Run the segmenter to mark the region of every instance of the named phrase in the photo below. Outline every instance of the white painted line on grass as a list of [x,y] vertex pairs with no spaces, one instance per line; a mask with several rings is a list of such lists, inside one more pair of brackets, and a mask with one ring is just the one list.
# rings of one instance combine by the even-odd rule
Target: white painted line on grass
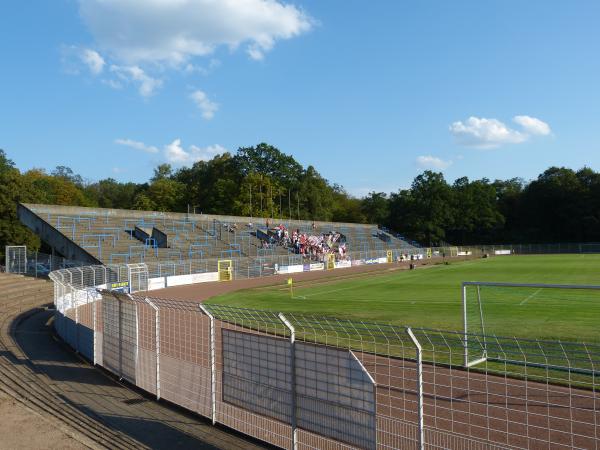
[[524,305],[527,301],[535,297],[542,289],[543,288],[539,288],[538,290],[531,294],[519,303],[520,306]]

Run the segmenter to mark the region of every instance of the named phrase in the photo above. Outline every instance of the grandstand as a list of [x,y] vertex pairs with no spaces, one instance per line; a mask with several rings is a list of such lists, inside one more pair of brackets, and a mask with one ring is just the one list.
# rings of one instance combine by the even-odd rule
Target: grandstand
[[417,247],[386,230],[379,229],[376,225],[363,224],[282,220],[229,216],[140,211],[30,204],[18,204],[19,219],[34,232],[55,251],[70,259],[96,264],[147,263],[163,261],[174,261],[243,258],[257,259],[262,257],[290,255],[292,248],[270,243],[270,227],[282,225],[287,229],[313,235],[335,232],[343,236],[349,251],[356,252],[385,251],[393,248],[407,253],[419,251]]

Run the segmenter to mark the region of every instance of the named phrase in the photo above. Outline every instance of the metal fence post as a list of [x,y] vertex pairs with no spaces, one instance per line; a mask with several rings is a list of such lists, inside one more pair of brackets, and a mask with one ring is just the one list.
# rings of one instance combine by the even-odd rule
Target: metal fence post
[[160,398],[160,313],[160,309],[149,299],[145,297],[145,301],[155,310],[155,336],[156,358],[156,395],[158,401]]
[[417,389],[418,405],[418,449],[423,450],[424,448],[424,423],[423,400],[423,388],[422,365],[422,347],[413,333],[410,327],[406,327],[406,331],[415,346],[416,352]]
[[121,298],[117,297],[116,296],[118,304],[118,333],[119,351],[118,355],[119,367],[119,379],[123,378],[122,368],[123,356],[123,344],[122,321],[122,302]]
[[466,291],[467,287],[463,283],[462,288],[462,294],[463,316],[463,321],[464,333],[463,337],[464,343],[463,341],[464,349],[464,367],[468,367],[469,363],[468,356],[468,334],[467,311],[467,295]]
[[293,326],[282,313],[278,313],[279,318],[290,332],[290,357],[291,379],[291,394],[292,424],[291,422],[292,430],[292,449],[297,450],[298,447],[297,442],[297,423],[296,400],[296,390],[295,349],[295,329]]
[[216,379],[215,338],[215,324],[214,317],[204,306],[200,304],[199,307],[202,312],[209,317],[210,323],[210,355],[211,377],[211,417],[213,425],[216,424]]
[[93,335],[93,362],[95,366],[97,363],[96,357],[97,353],[97,329],[96,331],[97,325],[97,300],[94,298],[92,298],[92,303]]
[[79,307],[78,303],[74,300],[75,318],[75,349],[76,353],[79,353]]

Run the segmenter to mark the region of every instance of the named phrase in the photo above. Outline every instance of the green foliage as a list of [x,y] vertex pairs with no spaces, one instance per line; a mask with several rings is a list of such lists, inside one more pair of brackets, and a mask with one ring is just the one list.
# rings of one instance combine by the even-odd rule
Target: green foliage
[[228,153],[215,156],[212,160],[196,162],[191,168],[182,168],[175,173],[173,179],[185,185],[184,204],[188,204],[205,213],[222,214],[232,214],[234,202],[239,192],[241,177],[232,156]]
[[451,241],[457,239],[461,242],[473,241],[473,237],[479,237],[483,243],[489,236],[491,231],[503,225],[504,219],[497,206],[496,189],[487,179],[477,180],[470,182],[466,176],[456,180],[452,186],[453,194],[453,220],[449,238]]
[[371,192],[364,198],[352,197],[340,186],[329,182],[311,165],[305,168],[293,157],[268,144],[262,143],[255,146],[241,148],[233,155],[225,153],[177,170],[168,164],[158,165],[148,183],[119,182],[109,177],[92,183],[86,182],[68,166],[57,166],[50,175],[40,168],[21,173],[4,151],[0,149],[0,245],[26,243],[34,248],[39,245],[38,239],[20,225],[16,217],[16,202],[27,202],[64,205],[95,206],[106,208],[186,212],[189,208],[201,213],[345,222],[372,223],[390,228],[426,245],[435,245],[447,242],[454,244],[567,242],[600,242],[600,174],[587,167],[577,171],[566,168],[551,167],[529,183],[517,178],[491,181],[487,179],[471,180],[464,176],[449,184],[441,173],[426,171],[415,178],[409,188],[393,193]]
[[86,189],[87,194],[92,198],[94,203],[103,208],[110,208],[133,209],[136,196],[139,191],[144,189],[144,185],[140,185],[130,182],[126,183],[122,183],[110,178],[88,185]]
[[83,189],[68,178],[61,176],[49,175],[40,169],[33,169],[24,173],[21,177],[26,191],[30,192],[38,199],[37,202],[47,204],[85,206],[93,206],[93,203]]
[[68,181],[78,186],[83,186],[83,178],[79,175],[74,173],[72,169],[66,166],[57,166],[51,174],[53,176],[56,178],[60,178],[66,181]]
[[333,185],[333,199],[332,220],[335,222],[346,222],[367,223],[368,219],[363,212],[363,200],[350,196],[340,185]]
[[[233,209],[234,214],[243,216],[260,217],[269,217],[274,216],[279,217],[279,203],[274,200],[273,193],[281,192],[283,189],[280,185],[274,184],[270,177],[254,172],[249,172],[243,179],[240,186],[239,192],[234,200]],[[286,192],[286,201],[288,196]]]
[[147,211],[151,211],[155,210],[156,205],[148,195],[144,192],[139,192],[136,196],[133,203],[132,208],[136,210]]
[[150,181],[154,182],[170,178],[173,174],[173,170],[171,165],[169,164],[161,164],[154,169],[154,174]]
[[382,192],[377,193],[375,192],[370,192],[362,201],[361,209],[368,222],[378,224],[387,224],[389,221],[390,210],[389,212],[389,201],[386,194]]
[[306,219],[317,220],[331,220],[333,205],[333,194],[326,181],[316,170],[313,166],[309,166],[302,176],[299,183],[298,189],[302,196],[300,200],[300,208],[301,216]]
[[290,155],[285,154],[278,149],[265,143],[262,143],[254,147],[248,147],[240,148],[235,155],[234,159],[239,171],[240,175],[244,177],[252,173],[262,174],[276,181],[284,187],[291,188],[296,187],[303,173],[303,167]]
[[19,171],[14,167],[14,163],[7,157],[4,151],[0,149],[0,251],[3,255],[5,245],[24,244],[33,249],[39,248],[40,242],[36,236],[21,225],[17,218],[16,211],[17,202],[22,201],[30,201],[35,200],[35,195],[27,189],[25,184],[21,178]]
[[151,198],[155,205],[155,210],[160,211],[177,211],[183,209],[182,201],[185,188],[184,184],[174,180],[166,178],[155,180],[149,187],[148,192],[149,199]]
[[452,204],[453,192],[441,173],[437,173],[430,171],[426,171],[414,179],[410,190],[404,190],[392,196],[390,208],[390,223],[393,229],[404,230],[412,237],[428,245],[437,245],[446,238],[446,230],[453,221],[453,215]]

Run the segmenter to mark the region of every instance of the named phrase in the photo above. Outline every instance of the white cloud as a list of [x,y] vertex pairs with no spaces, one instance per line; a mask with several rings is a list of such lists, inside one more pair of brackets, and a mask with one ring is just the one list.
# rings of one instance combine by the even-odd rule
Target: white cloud
[[278,40],[290,39],[309,31],[315,23],[305,12],[293,5],[277,0],[147,0],[143,2],[136,0],[80,0],[80,13],[100,48],[127,65],[136,65],[146,63],[155,63],[179,66],[194,57],[210,55],[218,46],[225,46],[232,50],[244,45],[249,56],[254,59],[262,59],[265,53],[271,50]]
[[[316,22],[301,9],[282,0],[78,0],[81,17],[93,36],[95,50],[81,48],[77,46],[65,47],[65,54],[71,53],[70,61],[63,55],[64,70],[68,73],[79,74],[84,64],[94,76],[100,74],[109,66],[110,73],[99,80],[105,85],[118,89],[132,83],[137,85],[140,94],[144,97],[152,96],[163,83],[164,73],[170,69],[186,74],[196,74],[209,75],[221,62],[213,56],[201,65],[193,59],[200,57],[208,57],[221,47],[227,47],[231,52],[243,47],[251,59],[260,60],[280,41],[293,38],[309,31]],[[211,119],[218,106],[208,100],[201,106],[203,118]]]
[[218,110],[219,106],[218,104],[210,100],[206,94],[200,90],[196,90],[189,96],[200,110],[204,119],[209,120],[213,118],[216,111]]
[[[175,165],[190,165],[198,161],[207,161],[219,154],[229,151],[219,144],[211,145],[204,147],[199,147],[195,145],[190,145],[187,149],[183,147],[181,139],[178,138],[163,147],[163,154],[166,161]],[[114,143],[125,146],[138,150],[153,154],[160,153],[159,147],[148,145],[142,142],[129,139],[116,139]]]
[[143,151],[149,153],[158,153],[159,149],[154,146],[149,146],[141,142],[129,139],[116,139],[115,142],[116,144],[126,146],[134,149]]
[[450,131],[455,137],[458,143],[465,146],[485,149],[496,148],[502,145],[509,144],[517,144],[525,142],[535,135],[547,135],[551,133],[550,126],[546,123],[536,118],[524,115],[513,116],[513,121],[520,126],[523,130],[516,130],[509,127],[505,124],[497,119],[492,119],[473,117],[469,117],[465,122],[459,121],[455,122],[449,127]]
[[202,66],[189,63],[186,64],[183,69],[183,73],[187,75],[198,73],[202,75],[207,76],[221,65],[220,60],[214,58],[210,60],[207,66]]
[[[138,66],[124,66],[112,65],[109,70],[116,75],[121,80],[125,82],[133,82],[137,84],[139,93],[144,97],[148,97],[154,94],[155,90],[161,87],[163,83],[162,80],[150,76]],[[114,80],[109,80],[108,83],[111,87],[118,87],[119,83]]]
[[92,74],[98,75],[102,72],[105,65],[106,64],[104,59],[99,53],[94,50],[88,49],[82,49],[80,56],[82,62],[86,64]]
[[74,45],[63,45],[61,48],[61,63],[65,72],[71,75],[79,75],[85,69],[95,76],[101,74],[106,64],[105,59],[96,51],[88,48],[84,48]]
[[539,119],[525,115],[518,115],[513,118],[513,121],[522,127],[524,131],[532,135],[549,135],[551,132],[550,126],[545,122]]
[[109,78],[107,79],[102,79],[101,82],[106,85],[114,89],[121,89],[123,88],[123,84],[119,81],[115,79],[111,79]]
[[417,157],[416,162],[418,166],[424,169],[428,169],[443,170],[447,168],[452,165],[453,161],[446,161],[434,156],[427,155],[425,156],[421,156]]
[[124,172],[124,169],[123,169],[119,167],[114,167],[113,166],[112,171],[114,174],[119,174]]
[[459,144],[483,149],[499,147],[504,144],[514,144],[523,142],[527,140],[528,136],[518,131],[510,129],[502,122],[496,119],[477,118],[472,116],[468,118],[465,122],[459,121],[453,123],[450,127],[450,131],[456,138]]
[[181,143],[181,139],[175,139],[174,141],[164,147],[164,153],[166,160],[170,163],[177,165],[189,165],[199,161],[206,161],[221,153],[227,152],[227,149],[217,144],[209,146],[203,148],[192,145],[186,150],[183,147]]

